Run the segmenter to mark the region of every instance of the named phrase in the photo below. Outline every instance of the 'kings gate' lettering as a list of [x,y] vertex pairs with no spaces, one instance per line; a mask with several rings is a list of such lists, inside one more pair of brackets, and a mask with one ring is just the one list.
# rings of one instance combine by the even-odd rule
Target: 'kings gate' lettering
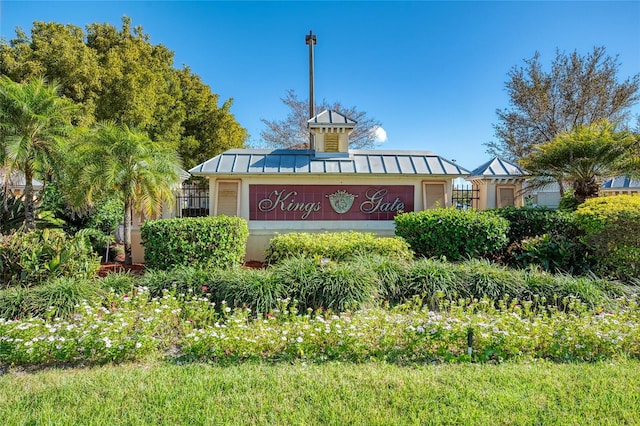
[[372,188],[366,192],[366,201],[362,202],[360,206],[360,211],[367,214],[371,214],[377,212],[397,212],[404,211],[405,207],[403,202],[397,197],[391,202],[383,200],[388,192],[388,189],[378,189]]
[[285,191],[284,189],[281,191],[273,190],[268,198],[262,199],[258,204],[258,209],[262,212],[270,212],[276,209],[278,209],[283,212],[294,212],[299,211],[304,212],[300,219],[304,220],[307,219],[312,212],[320,211],[321,207],[320,202],[310,202],[304,203],[295,201],[295,196],[297,195],[297,191]]
[[399,213],[413,211],[414,206],[414,195],[415,187],[411,185],[394,185],[373,187],[368,185],[257,185],[250,185],[249,191],[250,207],[250,220],[277,220],[281,221],[304,220],[391,220]]

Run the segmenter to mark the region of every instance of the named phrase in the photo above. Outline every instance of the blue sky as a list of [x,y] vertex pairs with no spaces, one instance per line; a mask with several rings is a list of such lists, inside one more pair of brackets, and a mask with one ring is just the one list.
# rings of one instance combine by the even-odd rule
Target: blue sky
[[[317,35],[315,76],[316,98],[356,107],[381,121],[388,139],[377,147],[389,150],[431,150],[471,170],[491,158],[482,144],[494,139],[493,124],[497,122],[495,110],[509,106],[504,86],[509,69],[540,52],[543,63],[550,64],[557,49],[585,54],[595,46],[605,46],[610,55],[619,55],[621,80],[640,71],[640,2],[429,2],[327,2],[113,1],[22,1],[0,0],[0,36],[11,40],[17,25],[29,33],[33,21],[51,21],[83,27],[94,22],[108,22],[120,28],[122,15],[130,16],[134,26],[141,25],[153,44],[163,44],[175,53],[175,66],[189,65],[222,99],[235,98],[232,110],[240,124],[249,130],[252,143],[258,143],[264,126],[260,119],[283,119],[288,112],[280,100],[289,89],[294,89],[302,99],[308,97],[308,49],[303,38],[312,30]],[[640,115],[640,106],[636,105],[632,113]]]

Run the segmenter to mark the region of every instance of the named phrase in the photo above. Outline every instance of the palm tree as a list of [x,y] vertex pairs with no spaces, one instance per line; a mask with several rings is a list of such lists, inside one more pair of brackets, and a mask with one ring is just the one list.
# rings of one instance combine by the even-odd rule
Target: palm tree
[[59,96],[59,86],[47,83],[44,78],[34,78],[22,83],[16,83],[4,75],[0,79],[0,159],[8,177],[15,171],[23,172],[25,180],[25,186],[23,199],[26,230],[35,228],[35,214],[33,188],[33,180],[35,174],[55,174],[59,167],[59,154],[61,139],[69,133],[72,127],[70,123],[70,113],[76,108],[73,103]]
[[81,137],[73,147],[73,158],[70,158],[75,165],[68,175],[75,188],[71,192],[73,204],[78,205],[85,203],[92,204],[106,194],[115,193],[122,201],[124,205],[123,219],[124,229],[125,263],[131,265],[131,228],[133,211],[144,213],[146,217],[152,217],[161,211],[163,202],[172,201],[174,191],[180,180],[180,161],[176,152],[165,148],[160,144],[151,140],[145,132],[109,121],[100,123]]
[[600,185],[604,179],[616,176],[628,172],[638,152],[639,141],[634,135],[626,131],[618,132],[613,124],[604,121],[587,126],[579,126],[572,131],[560,134],[550,142],[538,145],[530,155],[520,160],[520,164],[530,174],[536,177],[532,179],[532,187],[540,187],[553,182],[565,182],[571,184],[576,199],[580,203],[587,199],[598,195]]

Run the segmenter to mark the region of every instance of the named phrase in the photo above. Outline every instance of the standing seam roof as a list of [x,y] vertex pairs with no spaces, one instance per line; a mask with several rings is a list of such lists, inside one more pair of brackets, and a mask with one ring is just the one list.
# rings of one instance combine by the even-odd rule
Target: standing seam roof
[[429,151],[393,151],[371,150],[351,150],[348,157],[324,158],[315,158],[313,150],[229,150],[191,169],[189,173],[202,175],[219,174],[351,174],[412,175],[456,175],[460,176],[471,174],[468,170]]

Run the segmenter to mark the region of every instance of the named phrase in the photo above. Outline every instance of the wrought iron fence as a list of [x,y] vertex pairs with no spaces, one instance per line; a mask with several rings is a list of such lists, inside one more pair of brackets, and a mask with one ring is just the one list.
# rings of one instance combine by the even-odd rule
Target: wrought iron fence
[[200,217],[209,215],[209,189],[208,182],[203,180],[197,180],[199,181],[183,182],[181,194],[177,198],[177,211],[181,217]]
[[453,206],[460,209],[477,209],[479,201],[479,189],[476,185],[468,186],[460,186],[458,185],[453,187],[452,200]]

